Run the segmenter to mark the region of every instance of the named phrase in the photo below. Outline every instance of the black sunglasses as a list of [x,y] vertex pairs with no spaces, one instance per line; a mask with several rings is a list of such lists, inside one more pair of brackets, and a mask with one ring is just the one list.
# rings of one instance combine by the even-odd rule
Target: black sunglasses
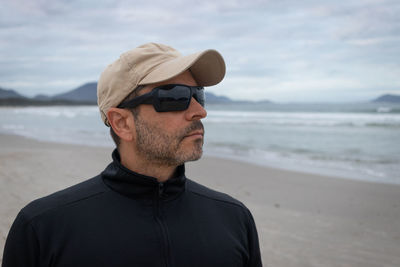
[[200,86],[191,86],[180,84],[167,84],[154,88],[151,92],[144,94],[122,103],[117,108],[133,108],[139,105],[144,104],[152,104],[157,112],[180,111],[186,110],[189,106],[192,97],[194,97],[197,102],[204,107],[205,99],[204,88]]

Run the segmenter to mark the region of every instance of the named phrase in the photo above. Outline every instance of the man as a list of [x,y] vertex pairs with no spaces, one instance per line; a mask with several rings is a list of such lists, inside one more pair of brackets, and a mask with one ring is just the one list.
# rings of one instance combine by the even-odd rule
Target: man
[[201,121],[205,116],[203,87],[218,84],[225,76],[225,64],[221,55],[214,49],[183,57],[174,49],[166,45],[149,43],[124,53],[102,73],[98,86],[98,102],[101,115],[105,124],[111,126],[110,130],[117,147],[113,154],[113,162],[99,175],[82,183],[30,203],[18,215],[9,233],[4,251],[3,266],[187,266],[261,266],[260,253],[256,228],[249,210],[241,203],[227,195],[213,191],[186,178],[184,172],[184,162],[196,160],[201,158],[204,132]]

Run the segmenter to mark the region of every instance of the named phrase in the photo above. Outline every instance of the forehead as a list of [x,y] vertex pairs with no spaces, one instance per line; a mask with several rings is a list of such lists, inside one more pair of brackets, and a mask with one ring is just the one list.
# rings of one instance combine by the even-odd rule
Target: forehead
[[155,88],[162,85],[169,84],[182,84],[187,85],[194,86],[198,85],[196,81],[193,76],[189,70],[186,71],[170,79],[169,80],[154,84],[147,85],[139,92],[139,96],[140,95],[147,93],[151,91]]

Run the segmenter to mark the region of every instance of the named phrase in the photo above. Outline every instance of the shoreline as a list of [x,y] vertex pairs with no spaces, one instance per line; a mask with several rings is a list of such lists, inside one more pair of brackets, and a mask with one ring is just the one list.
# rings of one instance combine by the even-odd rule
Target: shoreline
[[[257,225],[264,266],[353,266],[400,266],[400,230],[397,225],[400,220],[400,185],[388,184],[346,179],[271,168],[228,159],[207,156],[198,161],[185,164],[187,177],[216,190],[227,193],[243,202],[252,212]],[[0,251],[2,252],[8,230],[18,211],[29,202],[36,198],[44,196],[94,176],[101,172],[110,161],[112,148],[100,148],[88,146],[43,142],[14,135],[0,134],[0,181],[2,185],[0,189],[3,199],[0,209]]]
[[[269,169],[273,169],[278,171],[299,173],[331,179],[331,178],[372,183],[390,185],[396,185],[400,186],[400,181],[380,181],[377,177],[373,176],[364,175],[346,170],[336,169],[331,167],[329,168],[321,166],[313,166],[309,168],[301,167],[301,164],[294,164],[293,161],[288,161],[282,166],[278,166],[280,160],[275,159],[270,162],[263,160],[258,160],[254,158],[249,158],[243,155],[229,155],[222,153],[220,153],[216,150],[210,149],[210,151],[206,151],[202,154],[204,158],[213,158],[221,160],[227,160],[241,164],[247,164]],[[50,143],[56,145],[83,146],[98,149],[113,149],[114,144],[110,139],[109,141],[111,142],[100,145],[94,144],[96,143],[83,144],[71,141],[47,140],[42,140],[37,138],[14,133],[10,133],[0,132],[0,136],[4,135],[7,136],[14,136],[27,139],[36,142]]]
[[[400,146],[391,140],[396,140],[396,129],[400,124],[400,115],[371,114],[365,105],[359,106],[354,114],[355,107],[345,105],[340,108],[328,108],[324,110],[311,106],[300,109],[294,108],[289,105],[285,108],[259,108],[243,105],[228,108],[217,105],[208,109],[208,116],[203,121],[206,131],[204,155],[221,157],[258,165],[313,174],[389,184],[400,184]],[[43,141],[51,140],[63,143],[81,143],[93,146],[113,146],[108,130],[100,120],[97,106],[55,107],[0,108],[2,116],[0,130],[5,133],[16,134]],[[39,126],[34,121],[41,122]]]
[[368,175],[364,175],[346,170],[342,170],[335,168],[329,168],[321,166],[313,166],[309,168],[301,167],[301,164],[285,163],[284,167],[282,166],[278,166],[278,160],[274,160],[274,163],[267,162],[266,163],[256,160],[252,158],[247,158],[243,156],[237,156],[217,155],[218,152],[206,153],[205,152],[204,157],[209,158],[214,158],[224,160],[229,160],[233,162],[238,162],[242,164],[247,164],[269,169],[273,169],[278,171],[300,173],[314,176],[318,176],[329,179],[341,179],[353,181],[357,181],[369,183],[389,185],[395,185],[400,186],[400,182],[390,181],[386,181],[378,180],[378,178],[370,175],[367,179],[364,178]]

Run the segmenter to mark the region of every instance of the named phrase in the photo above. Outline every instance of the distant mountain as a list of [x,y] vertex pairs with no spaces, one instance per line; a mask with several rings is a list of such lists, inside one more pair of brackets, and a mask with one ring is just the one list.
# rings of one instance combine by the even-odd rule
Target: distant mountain
[[80,102],[90,102],[97,103],[97,83],[95,82],[90,82],[92,83],[87,83],[77,88],[72,90],[65,93],[57,94],[50,98],[53,100],[66,100]]
[[[96,81],[91,83],[88,83],[81,86],[68,92],[56,95],[50,98],[53,100],[65,100],[81,102],[90,102],[97,103],[97,85]],[[222,96],[218,96],[210,92],[206,92],[206,101],[212,103],[233,102],[228,97]],[[42,95],[40,99],[43,100],[45,96]]]
[[20,94],[13,90],[0,88],[0,99],[11,98],[24,98],[24,96],[20,95]]
[[207,103],[227,103],[232,102],[232,100],[225,96],[218,96],[214,94],[209,92],[205,92],[205,98]]
[[34,97],[33,99],[42,101],[46,101],[51,100],[51,97],[43,94],[41,94],[34,96]]
[[32,98],[27,98],[24,97],[20,98],[0,98],[0,106],[47,106],[66,105],[70,106],[83,105],[93,105],[93,102],[81,102],[66,100],[39,100]]
[[[90,82],[92,83],[87,83],[75,89],[62,93],[52,96],[41,94],[34,96],[36,97],[30,98],[25,97],[12,90],[6,90],[0,88],[0,105],[22,105],[20,106],[29,105],[57,105],[64,104],[68,105],[91,104],[97,104],[97,82]],[[218,96],[214,94],[209,92],[205,92],[206,98],[207,103],[229,103],[244,102],[242,101],[234,101],[225,96]]]
[[97,83],[88,83],[70,91],[52,96],[41,94],[37,95],[32,98],[25,97],[19,94],[15,90],[10,90],[0,89],[0,106],[32,106],[65,105],[89,105],[97,103]]
[[379,102],[396,103],[400,103],[400,95],[396,95],[386,94],[387,95],[383,95],[371,101],[374,102]]

